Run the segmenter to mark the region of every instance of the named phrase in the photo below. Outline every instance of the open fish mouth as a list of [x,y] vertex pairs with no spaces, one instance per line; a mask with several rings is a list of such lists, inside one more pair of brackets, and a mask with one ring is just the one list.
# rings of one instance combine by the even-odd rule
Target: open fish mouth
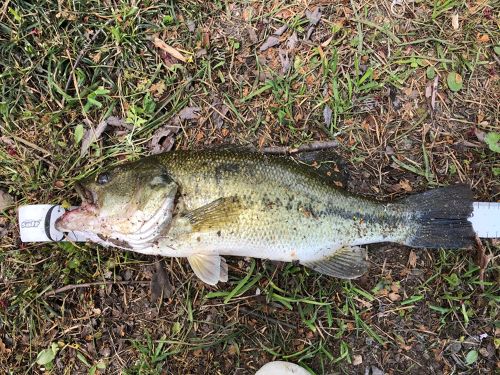
[[95,193],[89,189],[88,189],[83,185],[79,183],[75,183],[75,189],[80,196],[82,200],[82,207],[85,206],[97,206],[97,197]]

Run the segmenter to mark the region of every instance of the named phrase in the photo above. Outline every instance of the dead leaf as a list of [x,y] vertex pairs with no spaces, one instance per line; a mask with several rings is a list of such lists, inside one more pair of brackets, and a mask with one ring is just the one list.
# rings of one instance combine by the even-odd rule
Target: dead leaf
[[116,127],[120,127],[124,128],[128,130],[132,130],[133,129],[133,125],[126,122],[126,120],[115,116],[109,116],[107,120],[108,125],[110,125]]
[[401,296],[398,294],[393,292],[388,294],[388,297],[391,301],[395,302],[401,299]]
[[486,43],[489,42],[490,39],[488,34],[478,34],[477,37],[478,42],[482,43]]
[[284,24],[273,33],[273,34],[277,36],[281,36],[288,28],[288,26],[286,23]]
[[159,82],[152,84],[150,88],[150,92],[154,95],[153,96],[158,98],[159,97],[164,93],[166,87],[164,82],[163,81],[159,81]]
[[247,32],[251,42],[253,43],[257,43],[258,41],[258,37],[253,27],[249,26],[246,29]]
[[486,133],[483,131],[479,129],[475,128],[474,131],[476,137],[480,142],[484,142],[485,140]]
[[85,156],[91,144],[98,141],[103,133],[106,129],[108,125],[107,120],[104,120],[99,123],[97,127],[94,128],[93,124],[89,120],[84,120],[88,127],[82,139],[82,142],[80,156],[81,157]]
[[454,13],[451,18],[452,26],[454,30],[458,30],[459,28],[459,18],[458,13]]
[[261,52],[265,51],[270,48],[279,44],[280,43],[278,38],[274,36],[270,35],[267,40],[263,43],[259,49]]
[[[479,278],[480,282],[484,282],[484,274],[487,267],[493,256],[489,255],[486,255],[486,253],[483,245],[479,237],[476,235],[475,239],[478,258],[477,261],[479,268],[480,266],[479,274]],[[481,289],[484,290],[484,286],[485,285],[481,284]]]
[[167,272],[165,271],[163,262],[161,259],[155,263],[155,270],[152,276],[151,281],[150,287],[151,291],[151,302],[156,302],[159,298],[161,303],[164,298],[170,298],[173,291],[173,287],[170,282],[168,276]]
[[287,47],[290,51],[291,50],[295,49],[296,46],[298,41],[297,32],[294,31],[292,35],[288,38],[287,43]]
[[172,47],[164,42],[164,41],[157,37],[155,37],[153,43],[156,47],[165,52],[169,54],[178,60],[183,61],[181,62],[186,62],[187,60],[183,55],[183,54],[173,47]]
[[412,188],[410,182],[406,179],[404,179],[400,181],[399,184],[402,189],[407,192],[411,192],[412,190]]
[[201,107],[184,107],[178,114],[179,118],[182,120],[189,120],[198,119],[199,117],[199,111],[201,111]]
[[[215,125],[217,129],[220,129],[224,123],[224,119],[229,111],[230,108],[224,103],[219,99],[217,97],[212,104],[212,106],[214,110],[211,115],[211,119]],[[227,132],[227,129],[223,129],[226,130]]]
[[180,120],[179,116],[176,116],[173,118],[163,126],[157,129],[153,134],[149,146],[152,154],[157,154],[163,152],[167,152],[171,150],[174,144],[175,135],[179,132],[180,128]]
[[5,192],[1,190],[0,191],[0,212],[3,211],[9,207],[13,205],[14,201],[10,195]]
[[416,253],[412,250],[411,249],[409,256],[408,263],[411,268],[415,268],[417,263],[417,258]]
[[101,58],[101,53],[100,51],[92,55],[91,56],[92,61],[97,64],[98,63],[100,62]]
[[184,107],[182,110],[164,125],[156,130],[153,134],[149,146],[152,154],[156,154],[169,151],[172,149],[174,143],[175,135],[179,132],[182,120],[195,120],[199,118],[199,111],[201,111],[201,107]]
[[0,339],[0,354],[4,355],[9,356],[12,350],[8,348],[6,348],[6,346],[3,342],[1,338]]
[[321,19],[322,14],[321,13],[321,7],[318,7],[313,11],[312,12],[308,10],[305,11],[306,18],[308,19],[309,23],[309,24],[314,26],[318,24]]
[[329,105],[327,104],[326,103],[323,112],[324,121],[325,125],[329,128],[332,120],[332,116],[333,112]]
[[363,363],[363,360],[361,355],[353,355],[352,365],[355,366],[357,366]]
[[192,20],[187,20],[186,23],[187,26],[189,31],[192,32],[194,32],[196,29],[196,25],[194,21]]
[[288,51],[284,50],[280,48],[278,51],[278,54],[282,68],[281,71],[283,74],[287,73],[291,66],[291,59],[290,59]]

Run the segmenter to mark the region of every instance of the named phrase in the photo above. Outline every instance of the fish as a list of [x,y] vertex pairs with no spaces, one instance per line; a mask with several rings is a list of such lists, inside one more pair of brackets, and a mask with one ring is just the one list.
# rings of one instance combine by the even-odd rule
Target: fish
[[417,248],[462,248],[472,245],[475,234],[469,218],[473,211],[473,195],[469,186],[463,184],[446,186],[411,195],[396,201],[382,202],[352,194],[338,187],[314,168],[287,157],[237,149],[217,149],[212,150],[179,150],[150,156],[108,168],[76,183],[75,188],[83,200],[81,206],[62,215],[55,224],[59,231],[82,233],[93,242],[139,253],[172,257],[186,257],[193,271],[204,282],[212,286],[228,280],[227,256],[249,257],[297,263],[325,275],[346,279],[358,278],[368,270],[366,244],[389,242]]

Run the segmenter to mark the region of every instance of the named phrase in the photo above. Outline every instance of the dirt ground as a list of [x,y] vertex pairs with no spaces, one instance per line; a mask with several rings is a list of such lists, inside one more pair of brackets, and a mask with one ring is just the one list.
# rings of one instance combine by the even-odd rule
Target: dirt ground
[[212,288],[197,279],[184,259],[163,259],[81,243],[20,243],[15,207],[28,203],[80,204],[72,185],[80,178],[110,164],[173,149],[200,149],[232,144],[269,152],[292,153],[305,145],[328,143],[336,156],[340,188],[375,199],[392,200],[436,187],[458,183],[469,183],[477,201],[500,201],[499,5],[486,1],[213,1],[7,1],[0,6],[0,190],[7,192],[16,203],[0,213],[0,372],[10,374],[252,374],[269,360],[296,362],[314,374],[491,374],[500,369],[498,240],[484,240],[474,248],[459,250],[419,250],[391,244],[370,245],[369,250],[370,272],[351,282],[326,277],[297,265],[263,260],[229,258],[229,281]]

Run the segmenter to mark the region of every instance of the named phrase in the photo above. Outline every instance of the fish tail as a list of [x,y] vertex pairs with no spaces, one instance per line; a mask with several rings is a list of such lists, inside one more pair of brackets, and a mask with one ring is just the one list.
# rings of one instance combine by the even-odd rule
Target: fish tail
[[466,185],[455,185],[446,187],[434,189],[429,191],[411,196],[403,200],[412,218],[412,225],[416,225],[415,230],[406,240],[404,244],[414,247],[441,248],[461,248],[469,246],[474,242],[475,234],[472,225],[467,219],[472,216],[473,209],[473,195],[471,189]]

